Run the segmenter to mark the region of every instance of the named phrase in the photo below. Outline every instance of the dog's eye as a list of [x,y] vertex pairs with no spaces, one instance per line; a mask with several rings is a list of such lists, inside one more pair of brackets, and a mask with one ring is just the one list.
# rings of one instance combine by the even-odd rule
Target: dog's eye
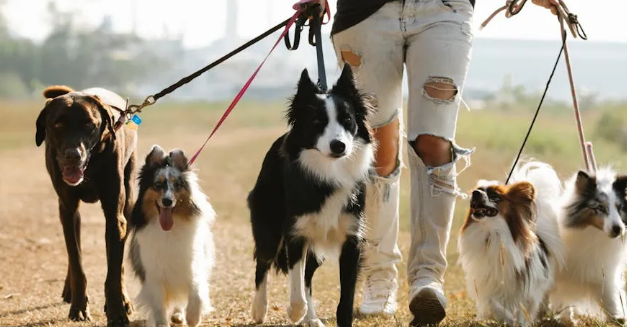
[[351,124],[353,120],[352,117],[348,116],[344,118],[344,123],[347,124]]
[[601,204],[597,205],[596,206],[592,208],[599,213],[606,214],[607,212],[606,207]]
[[95,125],[91,122],[88,122],[83,125],[83,126],[85,130],[90,130],[94,129]]
[[56,129],[60,129],[64,127],[64,124],[60,122],[56,123],[54,125],[55,130]]
[[312,122],[312,123],[314,126],[318,126],[322,124],[322,120],[320,119],[314,119]]
[[501,196],[493,190],[492,189],[488,189],[486,193],[487,193],[488,197],[489,200],[493,202],[497,202],[501,200]]
[[154,186],[156,189],[160,189],[164,187],[165,184],[164,183],[160,181],[156,181],[154,184]]

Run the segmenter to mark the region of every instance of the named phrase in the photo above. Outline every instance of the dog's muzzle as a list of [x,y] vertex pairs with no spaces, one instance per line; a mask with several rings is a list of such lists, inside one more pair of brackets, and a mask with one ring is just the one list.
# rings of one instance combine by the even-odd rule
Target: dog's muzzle
[[473,190],[470,203],[470,209],[472,217],[476,219],[481,219],[485,217],[495,217],[498,213],[498,209],[494,208],[487,205],[488,201],[489,201],[487,196],[484,191],[478,190]]

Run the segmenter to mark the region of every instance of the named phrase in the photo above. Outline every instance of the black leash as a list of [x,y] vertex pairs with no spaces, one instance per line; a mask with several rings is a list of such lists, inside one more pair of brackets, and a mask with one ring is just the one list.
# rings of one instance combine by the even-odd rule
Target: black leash
[[564,37],[561,48],[559,52],[558,56],[548,80],[539,104],[537,108],[534,116],[525,137],[510,171],[506,180],[505,185],[509,184],[509,181],[522,154],[524,148],[532,130],[541,108],[549,87],[558,65],[565,47],[566,43],[566,37]]
[[[291,18],[289,18],[278,24],[249,41],[239,47],[199,70],[183,78],[177,82],[157,93],[153,95],[148,96],[141,105],[129,105],[125,110],[124,115],[129,116],[137,112],[141,112],[143,108],[154,104],[161,98],[169,94],[220,64],[237,54],[262,40],[288,24]],[[119,128],[123,121],[121,120],[116,123],[116,128]],[[126,117],[125,118],[130,119],[130,117]]]
[[[305,26],[309,26],[309,44],[316,47],[318,76],[318,85],[325,93],[328,89],[322,44],[322,34],[321,30],[322,24],[322,17],[327,9],[323,12],[320,3],[309,3],[303,4],[302,10],[304,14],[297,20],[295,30],[294,40],[293,44],[291,43],[288,35],[285,36],[285,43],[288,50],[294,50],[298,49],[300,42],[300,34]],[[311,18],[310,25],[305,24]]]

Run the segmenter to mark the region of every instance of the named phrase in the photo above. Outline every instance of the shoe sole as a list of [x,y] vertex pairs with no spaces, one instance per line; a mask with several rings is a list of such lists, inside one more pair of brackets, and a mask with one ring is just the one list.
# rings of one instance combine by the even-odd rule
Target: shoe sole
[[411,327],[430,325],[436,325],[444,319],[446,315],[445,310],[439,301],[433,290],[429,289],[424,289],[417,294],[410,302],[409,308],[412,313],[414,318],[410,324]]

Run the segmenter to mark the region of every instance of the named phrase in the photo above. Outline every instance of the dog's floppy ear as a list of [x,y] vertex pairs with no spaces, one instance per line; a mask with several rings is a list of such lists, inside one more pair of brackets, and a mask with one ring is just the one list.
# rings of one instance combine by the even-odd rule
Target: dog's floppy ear
[[173,166],[179,170],[182,171],[187,171],[189,168],[189,162],[183,150],[181,149],[172,149],[169,154],[170,160]]
[[162,166],[164,162],[166,159],[166,153],[163,148],[156,144],[152,146],[151,150],[147,156],[146,157],[145,165],[152,167],[157,167]]
[[43,142],[46,136],[46,122],[48,111],[49,111],[48,106],[49,101],[47,101],[46,104],[39,114],[39,115],[36,121],[36,146],[39,147]]
[[96,95],[87,95],[91,98],[96,102],[103,123],[106,124],[106,128],[103,132],[101,136],[101,140],[104,140],[109,133],[114,141],[116,138],[113,119],[113,115],[109,106],[101,101],[101,99]]

